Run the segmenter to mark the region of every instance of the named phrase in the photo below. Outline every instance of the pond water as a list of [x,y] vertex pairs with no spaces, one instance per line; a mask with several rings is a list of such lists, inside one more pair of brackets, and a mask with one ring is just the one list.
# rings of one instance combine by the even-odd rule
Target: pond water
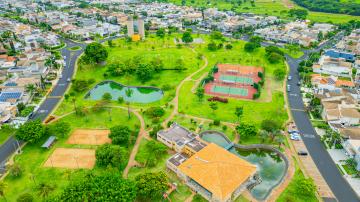
[[[163,96],[163,91],[160,89],[153,87],[140,87],[126,86],[116,82],[112,81],[106,81],[98,84],[91,90],[89,92],[85,97],[85,99],[97,100],[101,100],[104,93],[110,93],[112,97],[112,100],[118,100],[119,97],[123,97],[124,101],[129,102],[143,103],[147,103],[154,102],[160,100]],[[132,91],[132,95],[130,97],[126,96],[126,91],[129,89],[133,90]]]
[[[257,165],[258,169],[258,173],[261,179],[261,183],[257,185],[249,191],[253,197],[259,200],[265,200],[267,196],[271,193],[272,189],[280,183],[286,172],[286,166],[285,162],[279,155],[274,152],[261,149],[248,150],[244,150],[232,147],[228,150],[237,155],[243,159],[253,164]],[[224,138],[221,134],[213,131],[206,131],[201,134],[201,138],[208,142],[214,143],[224,148],[228,148],[232,144],[228,140]]]

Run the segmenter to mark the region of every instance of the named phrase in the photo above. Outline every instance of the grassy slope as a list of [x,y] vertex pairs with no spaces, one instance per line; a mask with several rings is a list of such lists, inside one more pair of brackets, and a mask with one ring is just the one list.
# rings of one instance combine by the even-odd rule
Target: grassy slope
[[[250,1],[241,4],[241,6],[237,7],[235,11],[244,12],[248,12],[258,14],[264,14],[282,17],[287,19],[287,11],[291,9],[284,5],[283,0],[257,0],[254,7],[251,6]],[[339,14],[331,14],[327,13],[313,12],[309,11],[309,15],[308,18],[313,21],[322,22],[326,22],[331,21],[334,23],[341,23],[346,22],[350,20],[360,20],[360,16],[354,16]],[[186,0],[186,5],[193,5],[197,6],[202,7],[216,7],[220,9],[232,9],[232,4],[223,0],[198,0],[193,4],[192,4],[190,0]],[[171,0],[169,1],[180,5],[182,0]],[[294,8],[301,8],[295,5]],[[210,1],[210,5],[205,4]]]
[[[13,178],[9,176],[4,180],[8,184],[5,194],[8,201],[15,201],[18,195],[25,192],[30,192],[34,193],[34,197],[38,199],[35,200],[40,202],[40,198],[35,197],[37,193],[35,189],[37,183],[44,182],[49,183],[56,186],[54,193],[58,193],[68,184],[68,180],[83,174],[82,170],[77,171],[73,170],[53,168],[44,168],[42,165],[56,148],[62,147],[71,148],[95,148],[94,146],[78,145],[69,145],[65,143],[68,136],[64,137],[66,138],[59,139],[51,149],[47,150],[40,147],[46,139],[45,138],[37,144],[31,145],[26,145],[21,155],[16,156],[15,161],[20,164],[23,170],[22,176],[18,178]],[[109,122],[107,111],[96,113],[91,113],[84,117],[80,117],[73,115],[68,116],[62,119],[69,123],[72,129],[79,128],[107,128],[119,124],[124,124],[134,129],[135,124],[139,125],[139,121],[134,116],[129,120],[128,120],[126,111],[118,109],[112,109],[112,122]],[[93,169],[99,173],[103,170],[96,167]],[[35,183],[31,178],[32,174],[35,178]]]
[[1,129],[0,132],[0,145],[4,143],[13,133],[14,135],[15,129]]

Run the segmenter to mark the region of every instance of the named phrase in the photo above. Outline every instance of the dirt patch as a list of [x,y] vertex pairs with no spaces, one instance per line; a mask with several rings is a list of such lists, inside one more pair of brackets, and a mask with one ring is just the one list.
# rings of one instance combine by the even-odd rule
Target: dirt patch
[[54,150],[54,151],[44,164],[45,165],[42,166],[47,167],[68,168],[75,169],[83,168],[90,169],[94,167],[96,158],[95,157],[95,150],[91,149],[84,149],[62,148],[58,148]]
[[111,139],[108,137],[110,130],[89,129],[76,129],[71,135],[67,141],[67,144],[89,145],[101,145],[107,143],[111,143]]

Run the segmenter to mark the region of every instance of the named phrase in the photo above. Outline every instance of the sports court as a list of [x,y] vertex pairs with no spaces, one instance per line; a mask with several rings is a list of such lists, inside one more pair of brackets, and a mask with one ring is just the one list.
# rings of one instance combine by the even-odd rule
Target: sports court
[[213,75],[214,77],[214,81],[208,83],[204,86],[206,94],[217,96],[221,96],[237,98],[253,99],[253,95],[258,92],[257,91],[254,86],[254,83],[258,83],[262,80],[259,76],[259,72],[263,73],[263,68],[259,67],[248,66],[244,66],[235,64],[216,64],[217,70]]
[[95,156],[95,150],[93,149],[87,149],[67,148],[56,148],[54,151],[46,161],[43,166],[46,167],[66,168],[75,169],[85,168],[86,169],[90,169],[94,167],[96,159]]
[[69,138],[66,143],[68,144],[87,145],[101,145],[107,143],[111,143],[111,139],[108,136],[110,132],[109,130],[95,129],[75,129]]
[[231,94],[233,95],[246,96],[244,97],[248,96],[248,89],[244,88],[239,88],[224,86],[219,86],[213,85],[212,88],[212,92],[216,93]]
[[248,85],[252,85],[254,82],[252,78],[250,77],[245,77],[230,75],[221,74],[219,77],[219,78],[222,82],[231,83],[238,83]]

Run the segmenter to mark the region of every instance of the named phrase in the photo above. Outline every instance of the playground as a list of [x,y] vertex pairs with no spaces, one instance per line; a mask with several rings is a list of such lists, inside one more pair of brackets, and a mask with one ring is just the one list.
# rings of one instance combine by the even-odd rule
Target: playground
[[216,64],[216,70],[213,74],[214,80],[210,82],[205,85],[205,90],[206,94],[220,96],[224,96],[236,98],[253,99],[253,95],[259,91],[254,87],[254,83],[258,83],[262,80],[259,76],[259,72],[263,73],[263,69],[259,67],[247,66],[236,65],[226,64]]
[[108,136],[110,132],[109,130],[95,129],[78,129],[74,130],[69,138],[66,143],[68,144],[87,145],[101,145],[107,143],[111,143],[111,139]]
[[95,150],[93,149],[86,149],[64,148],[56,148],[54,151],[46,161],[43,166],[46,167],[67,168],[74,169],[78,169],[82,168],[87,169],[91,169],[94,167],[96,158],[95,157]]

